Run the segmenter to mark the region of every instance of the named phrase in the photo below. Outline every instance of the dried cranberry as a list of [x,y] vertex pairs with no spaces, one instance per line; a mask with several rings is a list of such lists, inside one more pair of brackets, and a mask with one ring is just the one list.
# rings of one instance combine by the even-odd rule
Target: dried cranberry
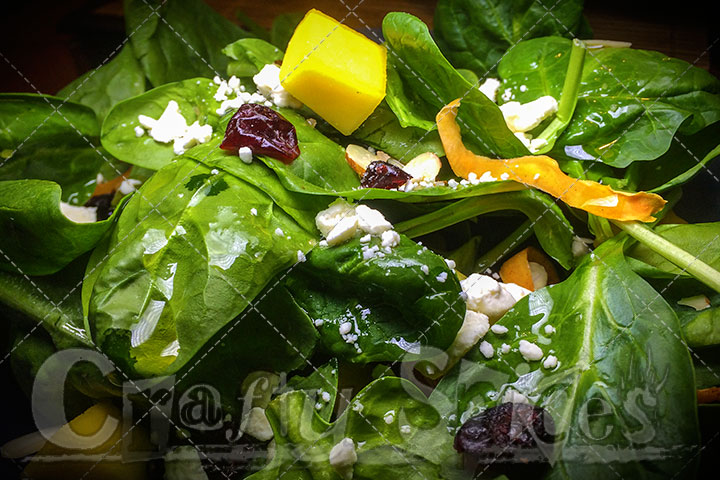
[[554,440],[554,423],[551,417],[543,408],[522,403],[503,403],[467,420],[457,433],[454,442],[454,447],[457,451],[469,455],[480,464],[491,464],[498,461],[523,463],[547,461],[547,453]]
[[300,155],[295,127],[286,119],[270,108],[256,104],[243,104],[229,121],[221,147],[225,150],[237,151],[242,147],[249,147],[254,154],[266,155],[289,164]]
[[413,177],[400,168],[386,162],[380,161],[373,161],[368,166],[365,171],[361,180],[361,186],[365,188],[373,188],[388,189],[397,188],[403,185]]

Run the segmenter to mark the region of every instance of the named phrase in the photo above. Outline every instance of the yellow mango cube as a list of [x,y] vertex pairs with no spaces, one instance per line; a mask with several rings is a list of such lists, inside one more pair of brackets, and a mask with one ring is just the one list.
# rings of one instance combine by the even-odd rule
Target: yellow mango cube
[[352,133],[375,109],[385,96],[386,88],[386,49],[363,35],[319,11],[312,8],[297,27],[287,47],[280,73],[281,83],[285,90],[310,108],[345,135]]

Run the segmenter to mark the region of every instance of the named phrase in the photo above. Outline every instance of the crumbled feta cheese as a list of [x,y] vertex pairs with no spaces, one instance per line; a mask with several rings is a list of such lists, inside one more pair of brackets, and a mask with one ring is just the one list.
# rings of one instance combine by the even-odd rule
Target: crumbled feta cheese
[[238,153],[240,160],[245,163],[248,164],[252,163],[253,158],[253,154],[252,150],[248,147],[244,146],[239,148]]
[[[211,125],[200,125],[198,120],[188,126],[186,120],[180,112],[178,102],[171,100],[164,111],[158,119],[154,119],[145,115],[139,115],[138,118],[139,123],[148,130],[148,134],[156,141],[160,143],[173,143],[173,147],[174,153],[178,155],[182,154],[191,147],[197,144],[205,143],[210,140],[213,130]],[[137,136],[138,131],[137,128],[135,131]]]
[[331,400],[331,396],[328,392],[322,391],[320,395],[321,395],[322,400],[327,403],[328,402]]
[[421,271],[425,274],[429,274],[429,267],[426,265],[422,265],[421,267]]
[[137,179],[124,179],[118,188],[118,190],[122,195],[126,195],[135,191],[137,186],[139,186],[142,182]]
[[97,207],[92,207],[76,206],[60,201],[60,207],[61,213],[70,220],[76,223],[93,223],[97,221]]
[[524,340],[520,340],[519,346],[519,350],[521,354],[525,360],[530,361],[537,361],[543,358],[543,350],[535,344],[531,342]]
[[551,369],[555,368],[558,364],[558,360],[556,356],[552,355],[550,355],[544,360],[543,365],[543,367],[547,369]]
[[512,283],[504,283],[501,284],[504,289],[512,295],[516,302],[520,300],[532,292],[519,285]]
[[[442,371],[447,371],[475,345],[485,336],[489,328],[489,321],[486,315],[469,310],[466,310],[463,323],[451,345],[446,351],[447,361],[445,366]],[[435,375],[437,372],[428,372],[429,375]]]
[[339,327],[339,331],[340,335],[346,335],[351,331],[352,327],[352,323],[350,322],[343,322]]
[[252,407],[249,411],[245,417],[244,417],[240,427],[241,431],[261,441],[267,441],[273,438],[273,432],[265,413],[265,409],[258,407]]
[[331,204],[328,208],[318,213],[315,219],[316,226],[323,236],[327,237],[330,232],[335,228],[342,219],[352,217],[356,217],[355,211],[355,207],[351,204],[343,200],[337,200]]
[[253,77],[253,81],[256,85],[259,92],[266,98],[279,107],[302,108],[302,104],[285,90],[281,84],[280,79],[280,68],[274,64],[267,64]]
[[551,325],[545,325],[544,330],[545,334],[549,336],[554,334],[555,332],[556,334],[556,329]]
[[395,412],[392,410],[385,414],[383,418],[386,424],[390,424],[394,422],[395,418]]
[[443,283],[446,281],[448,277],[447,272],[442,272],[436,276],[436,280],[441,283]]
[[282,229],[278,227],[278,228],[275,229],[274,234],[278,236],[284,236],[284,233]]
[[514,389],[511,388],[506,390],[503,396],[502,401],[504,403],[526,403],[526,404],[530,403],[527,397]]
[[496,182],[498,179],[492,175],[490,171],[486,171],[478,178],[477,182],[480,183]]
[[400,235],[396,231],[392,230],[388,230],[381,233],[381,238],[382,246],[391,248],[397,246],[400,242]]
[[297,261],[300,263],[302,263],[306,261],[306,257],[302,250],[298,250],[297,253]]
[[710,300],[704,295],[696,295],[698,296],[686,297],[681,299],[676,302],[680,305],[694,308],[697,312],[708,308],[711,306]]
[[134,130],[136,137],[140,137],[144,135],[145,134],[145,130],[140,126],[136,126],[135,125]]
[[487,78],[483,83],[483,84],[478,87],[481,92],[492,101],[495,102],[496,100],[497,92],[500,86],[500,81],[494,78]]
[[509,344],[503,343],[500,348],[500,352],[503,354],[506,354],[510,352],[511,347]]
[[258,215],[258,213],[257,209],[253,207],[253,208],[250,209],[250,211],[251,215],[256,216]]
[[534,290],[537,290],[546,286],[548,279],[548,275],[546,269],[541,265],[535,262],[528,262],[528,264],[531,274]]
[[495,324],[490,328],[493,333],[497,335],[503,335],[507,333],[508,332],[508,328],[504,326],[497,324]]
[[352,215],[340,219],[340,220],[328,234],[326,239],[329,245],[333,246],[341,244],[352,238],[356,233],[358,225],[358,216]]
[[526,85],[521,85],[519,88],[520,92],[524,92],[523,93],[527,91],[528,89]]
[[459,184],[455,179],[452,179],[448,180],[448,186],[453,189],[456,189],[459,185]]
[[513,132],[527,132],[535,128],[544,120],[556,112],[558,108],[558,104],[554,97],[550,96],[543,96],[529,103],[523,104],[514,101],[503,104],[499,107],[504,117],[508,128]]
[[445,259],[445,261],[449,269],[454,270],[456,267],[456,262],[450,259]]
[[495,322],[510,309],[512,308],[517,301],[512,294],[505,289],[502,284],[488,276],[474,273],[460,282],[464,292],[467,294],[467,305],[469,309],[487,315],[491,322]]
[[504,181],[507,181],[510,177],[511,176],[507,173],[503,173],[500,175],[500,179]]
[[411,433],[411,429],[410,425],[404,425],[400,426],[400,432],[403,434],[409,434]]
[[355,208],[355,212],[358,218],[358,225],[363,231],[372,235],[380,235],[384,232],[392,229],[392,224],[386,220],[382,213],[377,210],[368,207],[364,205],[359,205]]
[[479,349],[480,351],[483,356],[488,359],[492,358],[494,355],[494,349],[492,345],[488,342],[484,341],[480,344]]
[[324,323],[324,319],[315,319],[314,322],[313,322],[316,327],[319,327],[323,325]]
[[360,243],[368,243],[370,242],[372,237],[371,236],[370,234],[366,234],[359,239]]
[[329,463],[333,468],[344,476],[344,475],[357,461],[357,454],[355,449],[355,445],[352,439],[348,438],[344,438],[331,448],[329,455]]

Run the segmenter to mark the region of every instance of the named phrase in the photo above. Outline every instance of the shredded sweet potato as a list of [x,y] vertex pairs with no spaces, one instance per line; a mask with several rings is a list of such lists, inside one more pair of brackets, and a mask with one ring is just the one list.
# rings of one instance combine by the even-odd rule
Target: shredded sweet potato
[[510,159],[495,159],[475,154],[463,145],[460,129],[456,121],[457,111],[460,104],[458,99],[443,107],[436,117],[438,131],[447,157],[454,174],[467,179],[473,174],[480,178],[490,176],[499,180],[512,180],[536,188],[564,201],[568,205],[602,217],[624,221],[634,220],[648,222],[656,220],[652,215],[662,209],[666,201],[658,195],[645,192],[631,193],[617,191],[608,186],[591,181],[574,179],[563,173],[554,159],[545,155],[527,156]]
[[102,195],[113,193],[120,188],[120,185],[130,176],[132,169],[132,165],[122,174],[106,182],[99,184],[97,184],[93,193],[93,196],[97,196]]
[[698,404],[720,403],[720,387],[711,387],[709,388],[697,390],[697,394]]
[[542,266],[545,270],[547,274],[547,284],[554,284],[560,281],[554,266],[548,257],[534,247],[527,247],[503,263],[499,272],[503,282],[508,283],[514,283],[532,291],[539,289],[545,285],[535,285],[532,276],[530,262],[536,263]]

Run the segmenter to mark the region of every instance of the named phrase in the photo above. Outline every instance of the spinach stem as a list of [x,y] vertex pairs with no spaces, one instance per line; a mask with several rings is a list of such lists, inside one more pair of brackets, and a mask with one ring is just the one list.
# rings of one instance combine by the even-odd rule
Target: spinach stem
[[720,293],[720,273],[704,262],[656,233],[649,227],[639,222],[633,221],[629,222],[617,221],[612,221],[619,227],[635,239],[680,268],[686,271],[698,280],[714,290]]
[[569,123],[576,107],[586,52],[586,47],[584,43],[578,39],[574,39],[572,45],[568,67],[565,78],[557,113],[555,117],[537,138],[547,140],[549,144],[554,143],[555,138],[560,135]]
[[501,260],[511,251],[513,247],[523,242],[533,234],[532,221],[526,220],[512,233],[503,240],[493,247],[479,258],[476,263],[476,271],[481,272],[491,267]]

